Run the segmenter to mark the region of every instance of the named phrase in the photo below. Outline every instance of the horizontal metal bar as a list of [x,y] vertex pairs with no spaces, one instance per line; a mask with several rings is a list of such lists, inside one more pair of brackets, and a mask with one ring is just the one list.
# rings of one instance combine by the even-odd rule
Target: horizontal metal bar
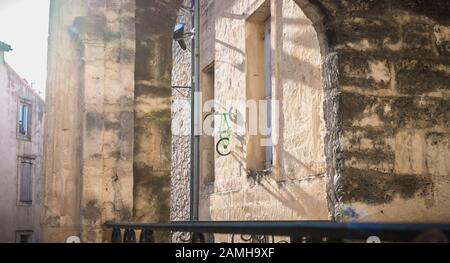
[[331,238],[365,239],[371,236],[376,236],[386,240],[406,240],[410,241],[422,233],[428,230],[440,230],[449,237],[450,231],[450,224],[415,224],[393,223],[340,223],[328,221],[228,221],[218,221],[212,222],[208,221],[194,222],[186,221],[184,222],[175,222],[164,224],[146,224],[124,223],[116,224],[111,222],[105,225],[109,228],[136,229],[148,229],[156,231],[190,232],[199,233],[236,234],[290,236],[317,236]]

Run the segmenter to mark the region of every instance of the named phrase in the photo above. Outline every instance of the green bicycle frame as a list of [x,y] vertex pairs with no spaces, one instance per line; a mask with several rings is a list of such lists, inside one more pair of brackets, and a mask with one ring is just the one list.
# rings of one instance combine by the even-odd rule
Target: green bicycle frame
[[[228,113],[223,113],[223,118],[221,122],[221,125],[219,133],[219,138],[220,140],[225,138],[230,139],[231,139],[231,126],[228,121]],[[224,124],[225,122],[225,126]]]

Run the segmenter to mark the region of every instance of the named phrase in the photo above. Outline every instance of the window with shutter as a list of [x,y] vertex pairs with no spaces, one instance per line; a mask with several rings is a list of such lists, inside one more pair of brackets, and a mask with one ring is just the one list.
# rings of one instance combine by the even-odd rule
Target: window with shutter
[[16,243],[33,243],[33,231],[16,231]]
[[31,104],[27,103],[24,101],[20,101],[19,105],[18,114],[18,138],[23,139],[30,139],[31,137],[31,125],[30,127],[31,121]]
[[19,181],[19,202],[22,203],[28,204],[32,203],[32,168],[33,164],[32,164],[31,160],[23,159],[22,158],[20,162]]

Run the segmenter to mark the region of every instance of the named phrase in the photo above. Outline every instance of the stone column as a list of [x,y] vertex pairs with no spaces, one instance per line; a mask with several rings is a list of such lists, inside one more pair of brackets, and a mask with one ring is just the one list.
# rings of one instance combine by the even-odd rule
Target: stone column
[[69,236],[79,236],[81,231],[80,216],[80,210],[81,139],[80,74],[81,67],[79,56],[79,46],[70,30],[75,17],[86,15],[86,1],[55,1],[51,0],[49,39],[48,70],[45,115],[44,150],[43,200],[41,215],[41,242],[65,242]]
[[104,182],[102,177],[104,164],[103,157],[103,137],[105,126],[103,102],[104,98],[105,72],[105,58],[104,54],[105,46],[104,36],[105,18],[96,16],[85,16],[76,18],[74,24],[74,28],[78,35],[81,53],[82,67],[81,79],[82,119],[82,157],[81,210],[82,238],[83,242],[101,242],[101,229],[102,219],[101,203]]

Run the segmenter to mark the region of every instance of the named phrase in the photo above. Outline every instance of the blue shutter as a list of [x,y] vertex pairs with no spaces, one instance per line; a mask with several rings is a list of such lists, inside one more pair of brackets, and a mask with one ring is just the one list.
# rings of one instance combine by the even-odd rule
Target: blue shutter
[[28,136],[29,134],[28,126],[29,124],[29,106],[26,104],[22,104],[20,105],[19,120],[19,132],[21,136]]
[[28,136],[28,105],[23,104],[25,105],[23,105],[24,109],[23,111],[24,115],[23,118],[23,122],[24,136]]

